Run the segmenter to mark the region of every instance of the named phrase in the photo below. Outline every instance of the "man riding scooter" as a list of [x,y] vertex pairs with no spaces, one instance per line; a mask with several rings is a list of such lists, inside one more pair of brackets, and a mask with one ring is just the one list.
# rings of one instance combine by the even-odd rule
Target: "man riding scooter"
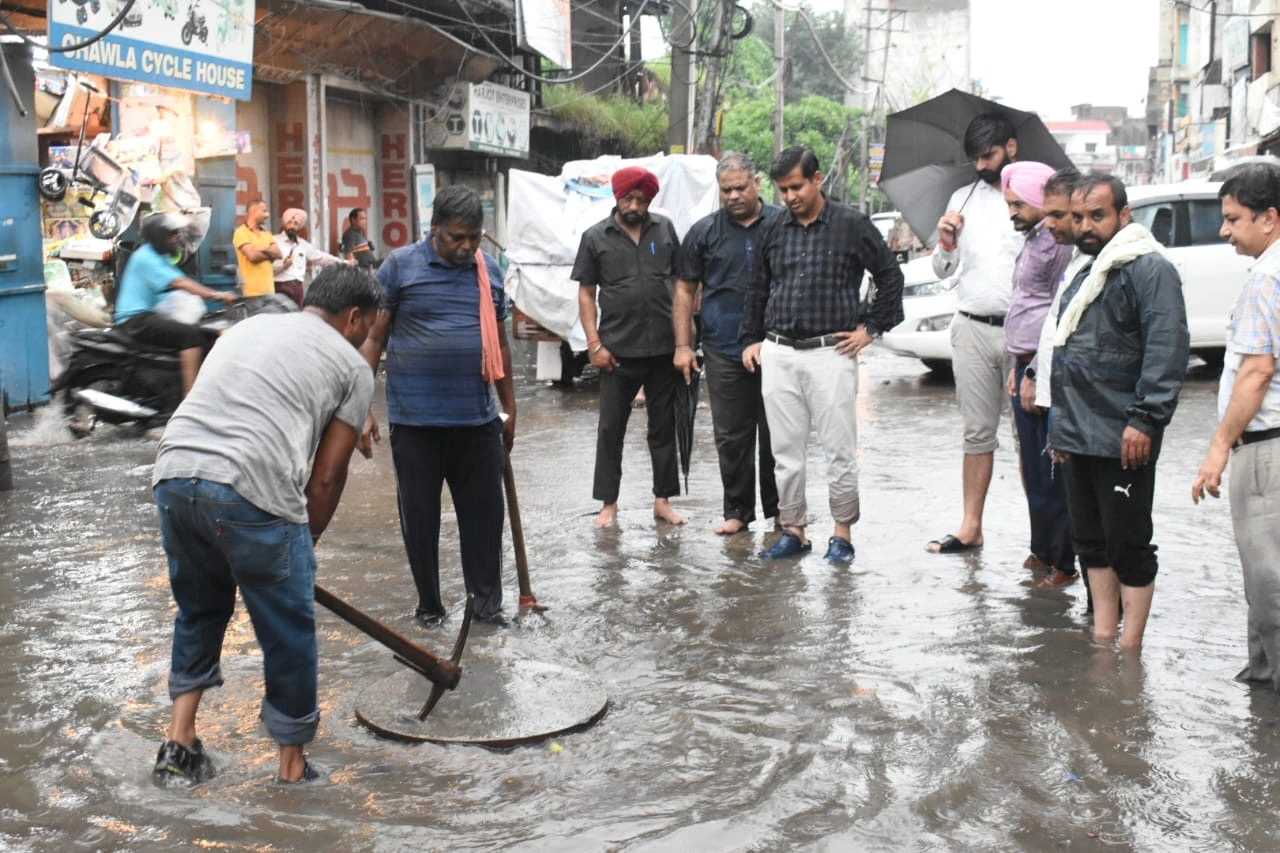
[[150,216],[142,225],[143,243],[129,258],[117,290],[114,319],[117,329],[139,342],[161,348],[178,350],[184,396],[191,390],[206,350],[213,345],[217,333],[176,319],[159,312],[157,308],[170,290],[185,291],[201,298],[231,303],[238,299],[234,293],[215,291],[187,277],[172,261],[182,250],[184,234],[189,225],[189,219],[182,214],[168,212]]

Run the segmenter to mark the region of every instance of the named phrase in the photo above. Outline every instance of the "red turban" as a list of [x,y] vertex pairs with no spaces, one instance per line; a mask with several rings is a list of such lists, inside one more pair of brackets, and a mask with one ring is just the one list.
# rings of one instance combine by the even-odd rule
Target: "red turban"
[[634,166],[621,169],[614,173],[611,181],[613,193],[616,199],[620,199],[634,190],[640,190],[650,201],[656,196],[659,190],[659,182],[657,176],[643,167]]

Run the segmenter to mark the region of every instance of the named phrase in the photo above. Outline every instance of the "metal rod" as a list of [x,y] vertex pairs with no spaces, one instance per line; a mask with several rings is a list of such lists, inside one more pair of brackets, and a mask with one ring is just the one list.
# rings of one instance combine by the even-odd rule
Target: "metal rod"
[[443,659],[404,637],[316,584],[315,589],[315,600],[341,618],[391,650],[396,655],[409,663],[435,685],[450,689],[455,689],[461,677],[461,668],[453,662]]
[[4,395],[0,392],[0,492],[13,490],[13,484],[10,458],[7,441],[7,422],[4,410]]

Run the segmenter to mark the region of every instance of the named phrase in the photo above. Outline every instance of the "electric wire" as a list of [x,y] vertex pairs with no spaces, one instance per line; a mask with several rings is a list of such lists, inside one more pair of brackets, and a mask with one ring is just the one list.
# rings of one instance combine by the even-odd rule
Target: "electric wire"
[[7,15],[0,11],[0,24],[11,34],[17,37],[30,46],[42,49],[50,53],[67,53],[79,51],[103,39],[119,26],[125,19],[138,0],[127,0],[122,8],[103,30],[77,44],[58,47],[41,44],[17,29],[11,22]]
[[[482,30],[478,31],[482,38],[507,65],[526,78],[545,84],[561,84],[573,82],[586,77],[611,58],[612,54],[628,37],[632,29],[637,25],[651,0],[642,0],[641,4],[620,36],[607,51],[603,52],[597,61],[581,72],[564,77],[549,77],[528,71],[507,56],[488,34]],[[458,0],[458,6],[471,23],[478,26],[478,23],[466,7],[464,0]]]

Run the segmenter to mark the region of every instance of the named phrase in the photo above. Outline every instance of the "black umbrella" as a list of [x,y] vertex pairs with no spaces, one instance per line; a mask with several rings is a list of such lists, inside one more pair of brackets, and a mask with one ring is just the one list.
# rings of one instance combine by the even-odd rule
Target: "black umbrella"
[[701,370],[693,369],[689,383],[678,382],[677,386],[675,406],[675,427],[680,463],[684,478],[684,494],[689,494],[688,481],[693,441],[694,421],[698,404],[701,375]]
[[1043,162],[1055,168],[1063,168],[1073,165],[1036,113],[1017,110],[957,89],[953,89],[921,104],[887,116],[885,155],[879,185],[921,240],[930,246],[936,241],[936,226],[953,192],[962,187],[974,185],[977,179],[973,161],[964,153],[963,136],[971,120],[980,114],[994,112],[1006,115],[1016,129],[1019,160]]

